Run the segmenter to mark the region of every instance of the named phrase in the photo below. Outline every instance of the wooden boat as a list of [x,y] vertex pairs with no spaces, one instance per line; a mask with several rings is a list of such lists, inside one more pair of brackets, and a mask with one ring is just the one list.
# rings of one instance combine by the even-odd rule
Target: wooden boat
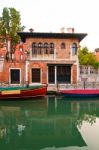
[[47,91],[47,86],[43,85],[39,85],[37,86],[31,86],[25,87],[27,86],[22,86],[18,87],[20,86],[14,87],[0,87],[0,100],[3,99],[12,99],[21,98],[19,99],[24,98],[38,97],[46,95]]
[[65,96],[70,97],[99,97],[99,89],[66,89],[64,90],[60,90],[59,93]]

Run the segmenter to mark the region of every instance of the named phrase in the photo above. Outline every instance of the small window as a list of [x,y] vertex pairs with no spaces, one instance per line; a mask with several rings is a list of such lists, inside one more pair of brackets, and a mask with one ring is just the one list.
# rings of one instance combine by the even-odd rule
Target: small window
[[34,82],[40,83],[40,68],[32,68],[32,83],[36,83]]
[[61,49],[65,49],[65,43],[61,43]]
[[20,69],[11,69],[10,71],[11,83],[12,84],[19,84],[20,82]]
[[77,45],[78,44],[74,43],[72,45],[72,55],[77,55]]

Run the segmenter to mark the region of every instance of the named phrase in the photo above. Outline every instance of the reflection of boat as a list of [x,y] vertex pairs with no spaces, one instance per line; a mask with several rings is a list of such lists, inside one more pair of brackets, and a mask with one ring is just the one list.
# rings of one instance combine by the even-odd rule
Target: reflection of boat
[[24,98],[37,97],[46,95],[47,90],[47,86],[43,85],[40,85],[36,86],[32,86],[24,87],[26,86],[22,87],[23,86],[19,87],[1,87],[0,90],[0,99],[4,99],[19,98]]
[[99,89],[66,89],[64,90],[60,90],[59,93],[65,96],[70,97],[99,97]]

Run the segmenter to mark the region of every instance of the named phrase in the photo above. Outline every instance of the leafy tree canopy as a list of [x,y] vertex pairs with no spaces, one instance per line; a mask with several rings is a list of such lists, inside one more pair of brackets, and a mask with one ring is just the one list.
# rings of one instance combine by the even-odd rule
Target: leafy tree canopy
[[78,56],[80,65],[90,65],[96,68],[98,68],[99,66],[99,62],[96,61],[96,58],[93,52],[92,51],[91,53],[87,47],[84,47],[80,49],[79,50]]
[[14,8],[6,8],[6,6],[3,10],[2,15],[2,17],[0,17],[0,35],[4,38],[2,38],[4,41],[7,40],[8,37],[10,37],[12,41],[11,44],[12,42],[12,46],[16,45],[19,41],[19,36],[17,34],[18,31],[23,31],[25,27],[26,26],[21,26],[21,22],[20,13]]

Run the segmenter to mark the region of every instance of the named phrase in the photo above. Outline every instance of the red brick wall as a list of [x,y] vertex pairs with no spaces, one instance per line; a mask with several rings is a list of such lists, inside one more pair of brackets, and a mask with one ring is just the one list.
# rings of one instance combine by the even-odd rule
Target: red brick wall
[[9,69],[15,68],[13,69],[17,68],[21,69],[21,76],[22,74],[21,78],[23,82],[24,78],[24,74],[25,74],[24,70],[25,72],[24,67],[24,62],[20,63],[14,62],[9,62],[5,61],[5,66],[4,64],[3,73],[2,71],[0,81],[3,82],[9,83],[9,74],[10,70]]
[[[28,38],[26,41],[26,43],[22,45],[23,44],[16,46],[15,55],[15,59],[12,63],[12,61],[7,61],[9,62],[5,61],[5,63],[3,72],[4,73],[0,73],[0,81],[5,82],[5,81],[8,82],[9,80],[9,68],[21,68],[21,77],[22,81],[24,80],[25,72],[24,68],[26,57],[26,53],[25,55],[26,50],[30,49],[30,46],[32,46],[32,43],[35,42],[39,43],[40,42],[45,43],[45,42],[49,43],[53,43],[55,44],[56,54],[56,58],[57,58],[59,63],[61,63],[61,59],[68,60],[69,63],[71,51],[71,46],[73,42],[77,42],[75,43],[79,44],[79,41],[76,39],[54,39],[38,38]],[[37,61],[39,62],[35,61],[37,62],[33,61],[30,61],[28,75],[30,84],[31,82],[31,70],[34,66],[36,69],[36,67],[41,69],[41,74],[42,72],[41,78],[42,76],[41,82],[43,83],[47,83],[47,63],[43,61]],[[73,65],[72,68],[72,81],[75,82],[76,82],[77,78],[77,69],[76,65]],[[65,43],[66,46],[65,49],[61,49],[61,43]],[[21,53],[20,51],[20,46],[24,49],[23,50]],[[22,54],[23,57],[22,61],[20,58]],[[56,60],[52,60],[51,63],[54,63],[55,61]],[[59,60],[60,58],[60,62]],[[2,75],[3,74],[3,77]]]
[[74,65],[72,67],[72,82],[75,83],[77,82],[77,67],[78,66]]
[[[27,46],[28,47],[32,46],[32,43],[35,42],[39,43],[39,42],[43,43],[47,42],[48,43],[54,43],[55,44],[56,54],[56,58],[61,59],[70,59],[71,49],[71,47],[72,43],[77,42],[75,43],[79,44],[78,41],[79,40],[74,40],[70,39],[72,40],[68,39],[52,39],[38,38],[40,39],[36,38],[32,39],[33,38],[29,38],[26,40]],[[65,47],[66,45],[65,49],[61,49],[61,43],[65,43]]]
[[40,62],[31,62],[29,65],[29,70],[28,75],[30,84],[32,82],[31,79],[32,79],[31,74],[31,69],[34,68],[40,68],[41,70],[41,83],[43,84],[47,83],[47,68],[46,63]]

